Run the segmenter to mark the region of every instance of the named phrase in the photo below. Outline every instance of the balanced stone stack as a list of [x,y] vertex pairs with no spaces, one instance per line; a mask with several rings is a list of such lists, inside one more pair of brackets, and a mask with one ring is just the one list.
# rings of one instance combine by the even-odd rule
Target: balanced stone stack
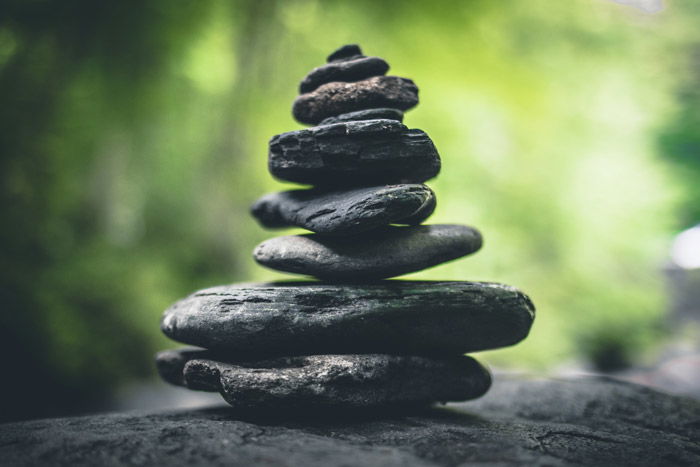
[[381,58],[364,56],[357,45],[347,45],[328,56],[328,63],[311,71],[300,84],[301,95],[294,101],[293,114],[298,121],[317,126],[272,137],[269,147],[269,171],[279,179],[314,187],[266,195],[252,206],[253,215],[266,228],[302,227],[314,233],[279,237],[265,241],[254,250],[254,258],[259,264],[281,271],[312,276],[321,280],[221,286],[199,291],[173,305],[164,314],[161,328],[168,337],[197,347],[160,352],[157,357],[158,371],[166,381],[198,390],[219,391],[229,404],[242,410],[348,408],[410,405],[473,399],[484,394],[492,384],[489,371],[465,353],[513,345],[526,337],[534,318],[534,307],[528,297],[513,287],[492,283],[383,280],[453,260],[477,251],[483,243],[479,231],[463,225],[420,225],[436,208],[435,194],[423,182],[437,175],[442,162],[430,138],[423,131],[403,126],[403,112],[418,104],[418,89],[410,79],[384,75],[390,66]]

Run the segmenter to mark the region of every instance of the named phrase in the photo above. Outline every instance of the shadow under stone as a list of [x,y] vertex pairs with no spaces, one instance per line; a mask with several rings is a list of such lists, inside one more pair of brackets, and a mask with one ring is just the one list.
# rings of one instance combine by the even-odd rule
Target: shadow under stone
[[386,407],[360,408],[331,408],[270,410],[261,409],[251,410],[242,410],[224,406],[204,408],[189,412],[190,415],[199,415],[203,418],[213,418],[219,420],[241,421],[255,424],[294,427],[346,426],[380,421],[402,423],[416,418],[472,425],[487,423],[487,420],[480,416],[455,407],[430,405],[396,405]]

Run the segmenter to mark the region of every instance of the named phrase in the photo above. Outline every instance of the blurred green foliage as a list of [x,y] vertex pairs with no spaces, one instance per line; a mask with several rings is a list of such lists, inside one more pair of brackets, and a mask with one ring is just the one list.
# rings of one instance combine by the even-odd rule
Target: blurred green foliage
[[503,367],[546,368],[582,356],[607,369],[626,364],[659,339],[664,308],[660,270],[672,232],[700,218],[699,120],[698,8],[683,2],[670,2],[665,11],[652,15],[604,0],[420,1],[210,0],[93,2],[86,0],[3,1],[0,7],[0,202],[3,224],[0,234],[0,301],[5,383],[0,411],[9,417],[58,413],[95,402],[130,379],[152,375],[151,353],[170,345],[158,331],[159,314],[169,303],[198,288],[222,283],[288,277],[254,266],[249,254],[256,243],[275,234],[261,230],[248,215],[248,204],[264,192],[285,188],[266,173],[266,144],[271,135],[300,128],[289,115],[299,80],[334,48],[345,43],[360,43],[368,54],[387,58],[394,74],[415,79],[423,102],[407,115],[406,123],[431,135],[443,157],[443,173],[430,183],[438,197],[438,209],[431,222],[466,223],[481,229],[486,247],[476,256],[409,276],[413,278],[501,281],[517,285],[531,295],[539,313],[530,339],[514,348],[482,354],[484,360]]

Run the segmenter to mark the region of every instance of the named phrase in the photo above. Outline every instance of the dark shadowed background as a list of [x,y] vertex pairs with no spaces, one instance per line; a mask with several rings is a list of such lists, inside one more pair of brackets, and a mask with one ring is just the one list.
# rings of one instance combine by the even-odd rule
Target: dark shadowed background
[[257,242],[274,235],[259,228],[248,214],[248,205],[263,193],[285,187],[266,173],[266,145],[271,135],[300,128],[289,113],[300,79],[343,43],[360,43],[366,54],[382,56],[393,66],[389,73],[412,78],[420,88],[421,104],[407,115],[406,125],[427,131],[443,158],[443,173],[430,184],[438,196],[438,208],[430,222],[465,223],[481,229],[486,245],[476,256],[408,276],[412,278],[501,281],[528,291],[539,310],[530,339],[514,348],[485,354],[481,358],[497,368],[553,372],[572,367],[616,372],[653,364],[662,350],[681,338],[697,344],[698,326],[683,322],[682,337],[667,312],[679,301],[665,284],[665,275],[684,278],[700,267],[700,242],[686,241],[669,257],[675,236],[700,220],[700,2],[639,0],[616,3],[608,0],[334,1],[198,0],[184,1],[1,0],[0,7],[0,337],[2,361],[0,419],[12,419],[75,413],[108,408],[118,393],[135,384],[156,384],[152,353],[174,345],[159,334],[159,313],[176,299],[207,285],[288,277],[255,266],[250,254]]

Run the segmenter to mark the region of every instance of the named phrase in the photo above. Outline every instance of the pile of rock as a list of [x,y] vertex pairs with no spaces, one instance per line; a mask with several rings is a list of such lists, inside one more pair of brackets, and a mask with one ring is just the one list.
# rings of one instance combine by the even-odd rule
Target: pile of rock
[[482,396],[492,384],[488,370],[463,353],[513,345],[527,336],[534,317],[534,306],[518,289],[494,283],[389,281],[383,279],[420,270],[476,252],[483,242],[477,229],[459,225],[419,225],[435,210],[435,194],[423,183],[440,171],[440,157],[426,133],[402,125],[403,112],[418,104],[418,89],[410,79],[384,75],[390,66],[381,58],[364,56],[357,45],[346,45],[330,55],[326,65],[316,68],[303,79],[292,112],[298,121],[318,126],[275,136],[270,140],[269,171],[280,180],[314,185],[310,188],[266,195],[254,204],[251,211],[264,227],[275,228],[298,226],[315,233],[274,238],[260,244],[253,253],[257,263],[281,271],[314,276],[318,281],[221,286],[199,291],[170,307],[163,316],[161,329],[170,338],[205,349],[190,348],[161,352],[157,357],[158,371],[166,381],[193,389],[219,391],[230,405],[241,409],[348,408],[465,400]]

